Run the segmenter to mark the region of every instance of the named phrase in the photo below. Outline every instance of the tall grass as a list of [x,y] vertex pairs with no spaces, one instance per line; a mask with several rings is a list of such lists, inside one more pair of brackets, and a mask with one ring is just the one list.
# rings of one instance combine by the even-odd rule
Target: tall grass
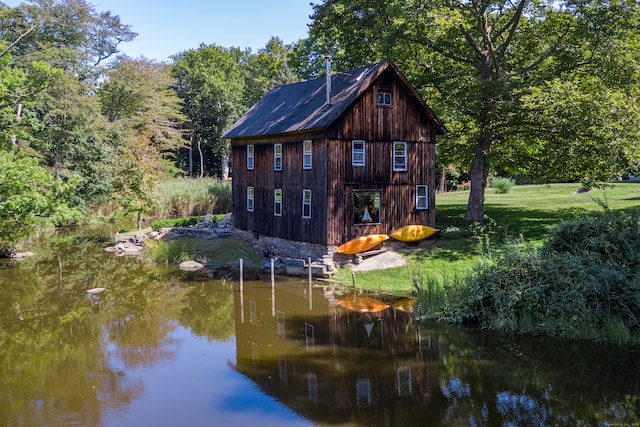
[[155,218],[177,218],[204,215],[210,213],[216,214],[230,212],[232,206],[231,183],[209,178],[201,179],[177,178],[160,183],[154,196],[155,208],[146,215]]
[[163,240],[157,241],[149,239],[145,243],[146,255],[157,264],[163,264],[167,265],[172,264],[179,264],[184,261],[194,260],[196,258],[197,254],[195,247],[191,242],[183,240]]

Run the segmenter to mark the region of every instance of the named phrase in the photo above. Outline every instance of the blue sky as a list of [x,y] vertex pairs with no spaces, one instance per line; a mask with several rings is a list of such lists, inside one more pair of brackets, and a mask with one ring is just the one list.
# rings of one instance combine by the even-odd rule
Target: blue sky
[[[251,48],[254,52],[263,47],[272,36],[280,37],[284,43],[291,43],[307,36],[309,16],[312,12],[309,0],[114,0],[87,0],[99,12],[108,10],[120,17],[122,23],[129,25],[139,35],[134,42],[120,44],[121,51],[134,58],[142,56],[159,61],[170,61],[169,56],[189,49],[196,48],[202,43],[230,47]],[[0,0],[10,6],[14,7],[20,4],[21,0]]]

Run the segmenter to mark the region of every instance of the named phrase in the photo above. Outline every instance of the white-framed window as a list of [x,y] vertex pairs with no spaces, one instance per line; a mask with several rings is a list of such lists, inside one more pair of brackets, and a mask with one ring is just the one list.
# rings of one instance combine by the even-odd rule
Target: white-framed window
[[407,171],[407,142],[397,142],[397,141],[393,143],[393,171]]
[[352,166],[365,166],[365,140],[352,140]]
[[311,218],[311,190],[309,189],[303,189],[302,212],[302,217],[305,218]]
[[377,100],[379,106],[391,106],[392,104],[392,97],[391,93],[387,92],[380,92],[379,91]]
[[282,169],[282,144],[274,144],[274,170],[277,171],[281,171]]
[[303,169],[306,170],[312,169],[312,140],[304,140],[303,143]]
[[428,185],[416,185],[416,210],[424,210],[428,209]]
[[252,186],[248,186],[247,189],[247,211],[253,212],[254,210],[254,187]]
[[282,216],[282,189],[275,189],[274,192],[274,216]]
[[254,145],[247,145],[247,170],[254,170]]

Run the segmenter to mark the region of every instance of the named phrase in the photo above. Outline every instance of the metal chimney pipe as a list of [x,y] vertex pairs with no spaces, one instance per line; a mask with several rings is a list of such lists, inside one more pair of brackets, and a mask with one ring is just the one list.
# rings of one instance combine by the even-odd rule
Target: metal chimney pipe
[[327,107],[331,106],[331,63],[332,57],[331,55],[327,55],[325,56],[326,62],[326,105]]

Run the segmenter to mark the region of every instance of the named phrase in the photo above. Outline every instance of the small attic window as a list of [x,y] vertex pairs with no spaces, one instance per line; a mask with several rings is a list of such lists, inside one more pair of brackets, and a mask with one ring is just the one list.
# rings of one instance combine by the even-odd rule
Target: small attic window
[[378,93],[377,98],[377,104],[380,106],[392,106],[392,98],[391,81],[388,79],[379,79],[377,86]]
[[392,97],[391,93],[385,92],[379,92],[378,95],[378,100],[377,102],[379,106],[391,106],[392,104]]

